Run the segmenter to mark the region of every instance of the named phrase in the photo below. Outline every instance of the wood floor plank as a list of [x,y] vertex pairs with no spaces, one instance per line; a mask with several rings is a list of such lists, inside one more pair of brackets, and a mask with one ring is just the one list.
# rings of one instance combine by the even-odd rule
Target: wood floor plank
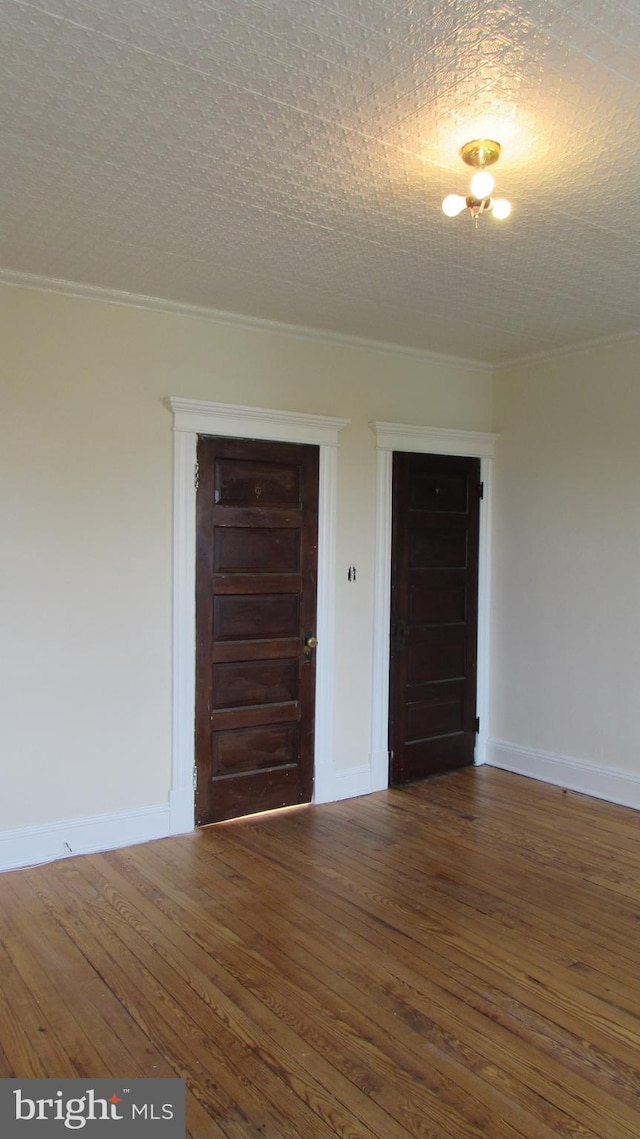
[[[342,1018],[351,1025],[353,1040],[366,1033],[370,1042],[377,1027],[379,1041],[388,1040],[383,1046],[396,1065],[391,1082],[397,1082],[408,1058],[412,1056],[414,1064],[426,1064],[442,1080],[458,1087],[456,1095],[462,1104],[466,1095],[478,1114],[482,1103],[499,1117],[502,1123],[493,1123],[493,1134],[502,1133],[502,1127],[518,1127],[523,1121],[520,1105],[523,1095],[521,1080],[513,1084],[511,1098],[506,1094],[509,1089],[508,1073],[498,1068],[498,1059],[494,1054],[492,1066],[496,1071],[486,1079],[487,1063],[486,1052],[476,1051],[469,1040],[472,1035],[466,1016],[461,1034],[456,1035],[462,1024],[452,1015],[445,1015],[443,1023],[439,1023],[433,985],[420,1011],[421,993],[412,987],[408,971],[404,970],[401,983],[394,987],[386,967],[374,968],[371,962],[385,958],[378,945],[372,955],[365,952],[368,962],[366,972],[358,972],[353,963],[361,958],[352,938],[342,954],[328,935],[324,937],[317,924],[307,936],[304,923],[299,927],[289,906],[286,921],[286,950],[280,966],[284,975],[292,975],[296,965],[305,977],[305,995],[316,993],[329,1011],[336,1001]],[[561,1114],[540,1098],[537,1105],[543,1118],[553,1116],[554,1134],[569,1134],[568,1125],[561,1127]],[[260,923],[261,907],[256,902],[251,909],[250,923]],[[273,912],[263,923],[272,933],[277,925],[277,913]],[[484,1051],[485,1037],[482,1032],[475,1034],[474,1044]],[[542,1118],[534,1131],[536,1135],[549,1135]],[[535,1109],[528,1119],[526,1134],[533,1134]],[[272,946],[264,953],[272,963],[279,959]],[[403,1051],[398,1052],[388,1041],[396,1037]],[[470,1074],[481,1071],[485,1073],[479,1082]],[[394,973],[398,974],[397,957],[394,953]]]
[[[544,1043],[544,1052],[538,1057],[545,1071],[538,1073],[538,1090],[540,1095],[546,1096],[553,1084],[555,1064],[553,1054],[547,1055],[552,1039],[548,1033],[544,1036],[540,1033]],[[613,1110],[615,1117],[624,1116],[624,1112],[614,1098],[608,1095],[598,1097],[597,1092],[593,1098],[600,1099],[600,1111],[604,1117],[608,1117]],[[619,1118],[619,1129],[621,1133],[633,1135],[635,1126],[635,1114],[633,1114],[631,1131],[627,1130],[628,1125],[623,1118]],[[514,1058],[518,1059],[517,1041],[512,1035],[509,1051]],[[581,1077],[577,1082],[576,1094],[578,1099],[587,1086]],[[476,965],[485,964],[490,960],[486,955],[481,962],[476,961]],[[622,1066],[619,1062],[616,1066],[617,1075],[622,1070]],[[527,1060],[526,1051],[524,1056],[519,1059],[519,1064]],[[565,1087],[563,1099],[567,1099],[569,1093]],[[547,1027],[553,1030],[553,1023],[549,1023]],[[582,1056],[582,1066],[585,1067],[585,1058]],[[539,994],[536,986],[535,993],[538,1000]],[[514,1029],[513,1024],[510,1029],[513,1035]],[[372,917],[375,911],[371,910]],[[384,909],[382,919],[384,921]]]
[[236,821],[180,837],[0,876],[0,1075],[179,1076],[186,1080],[189,1139],[581,1139],[636,1139],[640,1131],[640,942],[640,822],[637,813],[490,768],[467,770],[355,800]]
[[[633,979],[637,976],[637,941],[633,940],[633,925],[628,909],[616,922],[616,915],[606,903],[608,898],[600,896],[597,912],[593,908],[594,894],[585,889],[576,901],[577,888],[573,887],[569,899],[564,884],[559,887],[553,877],[529,871],[526,866],[518,869],[518,880],[521,891],[514,901],[511,868],[505,870],[496,854],[485,849],[481,852],[464,844],[456,844],[458,850],[468,855],[461,869],[451,860],[448,841],[430,829],[428,855],[422,850],[417,865],[412,856],[412,843],[403,844],[401,866],[416,868],[419,875],[429,874],[432,887],[445,897],[450,905],[455,901],[479,909],[513,933],[529,942],[542,944],[549,959],[573,969],[589,966],[606,968],[604,994],[610,994],[612,985],[623,1008],[628,995],[627,974]],[[360,843],[358,858],[375,862],[377,856]],[[545,916],[557,892],[553,927],[549,926]],[[576,941],[576,930],[582,926],[588,934],[588,939],[582,944]],[[628,944],[619,933],[627,934]]]
[[[351,1075],[353,1082],[347,1090],[347,1098],[353,1102],[357,1088],[367,1091],[370,1101],[376,1101],[392,1112],[397,1094],[391,1086],[406,1081],[407,1075],[402,1069],[413,1066],[410,1076],[416,1100],[428,1095],[428,1076],[416,1067],[416,1040],[420,1061],[426,1058],[422,1040],[416,1036],[414,1048],[403,1054],[404,1065],[396,1063],[391,1070],[388,1033],[378,1032],[377,1048],[373,1023],[355,1006],[349,1015],[348,1006],[355,992],[349,984],[343,985],[334,968],[326,972],[325,980],[336,981],[339,990],[335,994],[330,986],[314,985],[310,962],[303,963],[300,985],[291,979],[294,962],[290,955],[278,960],[272,944],[263,955],[251,928],[244,926],[239,940],[237,921],[233,932],[218,923],[215,952],[218,966],[223,962],[227,971],[245,986],[261,1002],[303,1039],[307,1056],[316,1046],[332,1057],[340,1070]],[[199,936],[197,926],[200,909],[194,910],[179,892],[161,902],[179,925],[198,941]],[[473,1119],[448,1120],[460,1135],[475,1134],[483,1094],[477,1094],[471,1113]],[[425,1106],[435,1118],[443,1110],[447,1096],[445,1085],[450,1082],[450,1074],[440,1071],[438,1078],[438,1090],[442,1105],[425,1100]],[[362,990],[357,1003],[378,1002],[378,996]],[[513,1133],[508,1121],[496,1126],[496,1136]],[[387,1115],[381,1134],[389,1134],[392,1123]],[[170,877],[161,871],[154,880],[160,882]],[[378,1133],[368,1118],[369,1134]],[[461,1104],[463,1097],[458,1089],[454,1099]],[[285,932],[288,941],[293,931],[290,925]],[[257,900],[251,907],[259,908]],[[337,1073],[334,1069],[334,1087]]]
[[558,827],[561,827],[563,863],[560,869],[563,874],[569,873],[589,883],[600,884],[613,896],[619,892],[621,906],[626,898],[631,904],[640,898],[640,886],[634,873],[637,863],[626,852],[630,846],[619,841],[620,834],[627,834],[630,840],[633,833],[622,828],[617,832],[610,832],[604,839],[596,827],[586,828],[566,811],[545,813],[533,829],[527,826],[526,806],[522,804],[518,810],[503,808],[484,810],[478,818],[451,808],[441,793],[433,801],[437,809],[430,812],[431,827],[436,830],[440,821],[443,830],[449,837],[453,832],[462,836],[470,829],[464,824],[480,822],[483,842],[497,841],[500,849],[509,851],[514,858],[532,860],[542,868],[553,866],[550,854],[558,848]]
[[[107,995],[102,984],[69,940],[63,945],[59,928],[55,922],[46,922],[47,940],[50,956],[46,969],[42,960],[41,943],[45,911],[25,881],[18,890],[15,875],[9,884],[14,887],[13,896],[5,894],[2,936],[9,953],[13,953],[16,966],[55,1038],[64,1048],[78,1075],[98,1077],[110,1075],[115,1064],[124,1063],[129,1076],[141,1076],[135,1057],[135,1052],[126,1048],[126,1034],[120,1022],[118,1038],[114,1037],[100,1007]],[[97,982],[100,996],[95,1000],[91,991],[93,976]],[[156,1063],[156,1075],[168,1075],[165,1065]]]
[[[538,986],[548,983],[549,965],[532,942],[523,944],[501,924],[499,939],[493,939],[493,921],[484,911],[470,912],[468,906],[461,906],[456,898],[455,904],[440,895],[439,883],[435,882],[429,889],[429,918],[432,935],[447,938],[451,944],[464,944],[469,953],[473,947],[475,953],[485,960],[506,955],[519,956],[530,970],[539,969],[536,978]],[[365,859],[361,858],[346,870],[335,871],[329,864],[320,872],[330,878],[337,889],[341,883],[344,896],[361,905],[372,907],[382,918],[390,916],[385,910],[391,910],[396,920],[403,918],[405,924],[420,915],[420,907],[411,884],[394,884],[392,896],[370,888],[370,880],[362,865]],[[629,1032],[633,1035],[637,1026],[634,1018],[617,1009],[615,1020],[611,1020],[610,1030],[623,1048],[627,1048]],[[589,994],[585,999],[594,1021],[606,1026],[609,1010]],[[262,855],[270,853],[270,836],[265,832],[257,838],[247,834],[245,844],[258,842]],[[564,987],[566,991],[565,1003],[570,1014],[574,976],[564,976]],[[278,860],[287,855],[279,844],[276,860],[280,875],[289,873],[283,862]],[[506,962],[503,967],[508,969],[517,977],[520,973]],[[297,872],[301,873],[304,857],[299,854]],[[558,970],[554,968],[554,977],[559,981]]]
[[37,1077],[44,1077],[51,1073],[64,1077],[77,1077],[79,1073],[56,1037],[52,1026],[42,1014],[6,948],[0,944],[0,976],[2,980],[2,991],[0,997],[2,1036],[2,1047],[12,1074],[27,1074]]
[[[20,891],[20,904],[30,923],[38,923],[38,929],[47,916],[47,941],[49,950],[53,951],[49,974],[55,986],[56,993],[67,1001],[70,1008],[80,1011],[83,1024],[88,1024],[93,1038],[103,1055],[108,1075],[112,1074],[114,1065],[120,1064],[128,1075],[138,1077],[171,1077],[175,1074],[160,1051],[151,1043],[91,963],[68,937],[56,920],[56,915],[48,912],[37,890],[27,888]],[[56,967],[61,960],[66,967],[63,971]]]
[[[360,1139],[369,1132],[351,1126],[347,1115],[324,1089],[301,1082],[292,1071],[289,1057],[286,1066],[275,1056],[268,1037],[260,1042],[251,1024],[249,1032],[239,1019],[237,1007],[227,1004],[226,1016],[219,1016],[219,998],[204,972],[198,970],[194,960],[193,946],[189,947],[188,970],[183,968],[183,957],[172,949],[166,937],[172,930],[158,929],[157,908],[153,925],[149,924],[142,896],[132,906],[130,890],[117,891],[110,883],[103,891],[103,896],[110,906],[102,911],[103,919],[122,942],[148,968],[155,979],[181,1008],[189,1007],[191,1016],[206,1032],[211,1032],[214,1014],[216,1043],[219,1049],[218,1073],[232,1093],[237,1097],[240,1079],[249,1086],[260,1084],[262,1097],[280,1110],[282,1135],[318,1132],[322,1124],[330,1124],[332,1130],[349,1130]],[[81,868],[86,878],[91,879],[91,868],[86,862]],[[285,1116],[290,1115],[290,1131],[285,1128]],[[298,1097],[297,1103],[290,1105],[291,1092]],[[293,1105],[291,1114],[286,1110]],[[124,916],[124,922],[116,920]]]
[[[215,1039],[192,1016],[194,1002],[190,999],[183,1004],[174,998],[171,987],[165,988],[145,962],[141,962],[114,930],[114,923],[109,921],[108,907],[101,907],[99,895],[89,889],[71,860],[65,864],[65,892],[59,894],[60,899],[76,897],[80,904],[60,920],[73,930],[73,936],[84,952],[98,962],[101,971],[109,973],[117,995],[137,1022],[158,1045],[171,1062],[177,1074],[185,1078],[191,1073],[190,1085],[202,1097],[212,1117],[230,1139],[263,1135],[277,1126],[284,1139],[297,1139],[296,1132],[289,1127],[286,1118],[274,1116],[266,1099],[256,1094],[249,1083],[243,1084],[234,1075],[233,1064]],[[126,935],[125,922],[119,928]]]
[[[372,1091],[381,1084],[375,1073],[363,1063],[355,1064],[339,1052],[340,1025],[338,1020],[327,1019],[328,1028],[321,1040],[325,1055],[334,1062],[327,1066],[316,1046],[320,1036],[319,1020],[323,1017],[326,994],[305,1021],[301,1014],[301,1003],[306,1005],[306,995],[293,988],[290,994],[283,993],[288,984],[286,970],[270,969],[271,964],[226,925],[221,924],[219,903],[215,902],[216,930],[203,927],[200,915],[211,910],[211,898],[205,907],[193,905],[180,888],[176,891],[169,886],[157,903],[168,915],[168,933],[176,947],[184,944],[186,936],[193,939],[188,951],[190,961],[201,960],[203,969],[211,971],[212,964],[208,954],[215,953],[215,979],[233,1003],[236,1025],[240,1007],[245,1012],[249,1031],[255,1034],[262,1026],[273,1051],[275,1041],[290,1048],[289,1065],[296,1049],[303,1052],[307,1063],[306,1082],[310,1080],[310,1072],[322,1079],[338,1100],[346,1101],[356,1115],[365,1108],[367,1134],[387,1136],[396,1134],[393,1118],[384,1112],[373,1112]],[[155,876],[148,866],[162,844],[155,844],[147,860],[144,878],[140,879],[140,889],[148,892],[150,882],[157,887],[171,879],[160,862]],[[123,859],[116,853],[112,858],[127,877],[135,881],[135,868],[122,866]],[[270,974],[275,990],[262,991],[261,984]],[[344,1077],[343,1072],[349,1072],[351,1080]],[[306,973],[303,986],[309,986]],[[365,1091],[358,1095],[358,1087]]]

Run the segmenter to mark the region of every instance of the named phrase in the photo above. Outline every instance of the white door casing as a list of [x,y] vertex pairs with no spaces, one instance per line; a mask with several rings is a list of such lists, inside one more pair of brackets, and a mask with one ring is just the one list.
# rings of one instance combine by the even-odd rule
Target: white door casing
[[171,833],[183,833],[194,829],[195,604],[196,482],[196,449],[199,434],[318,445],[319,454],[318,568],[314,802],[333,799],[333,694],[337,463],[338,433],[350,420],[330,417],[169,397],[166,402],[174,417],[173,656],[173,734],[172,787],[170,797]]

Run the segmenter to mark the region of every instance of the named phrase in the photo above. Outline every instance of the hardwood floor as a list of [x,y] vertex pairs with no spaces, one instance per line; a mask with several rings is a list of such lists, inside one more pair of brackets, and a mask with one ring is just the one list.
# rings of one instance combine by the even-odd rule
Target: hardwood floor
[[637,813],[486,767],[471,769],[356,800],[223,824],[191,835],[0,875],[0,1076],[181,1076],[186,1080],[188,1133],[195,1139],[329,1139],[477,1139],[636,1139],[640,1133],[640,820]]

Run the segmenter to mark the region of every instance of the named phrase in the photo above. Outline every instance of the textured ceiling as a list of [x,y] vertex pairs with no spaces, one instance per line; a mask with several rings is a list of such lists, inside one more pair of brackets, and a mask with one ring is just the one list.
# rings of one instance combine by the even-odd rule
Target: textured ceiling
[[[494,363],[640,331],[638,174],[640,147],[640,7],[636,0],[443,0],[57,0],[0,0],[0,271],[54,278]],[[512,217],[504,223],[486,217],[476,232],[467,214],[447,220],[439,208],[444,193],[466,191],[469,172],[458,155],[462,142],[483,135],[500,140],[504,152],[495,170],[496,190],[514,203]]]

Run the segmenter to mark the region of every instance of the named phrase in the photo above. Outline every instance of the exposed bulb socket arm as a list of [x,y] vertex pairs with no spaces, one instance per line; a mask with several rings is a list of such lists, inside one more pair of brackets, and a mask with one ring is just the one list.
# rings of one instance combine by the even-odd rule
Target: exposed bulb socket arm
[[490,210],[492,206],[492,202],[491,198],[487,197],[481,199],[475,198],[472,194],[466,197],[466,206],[474,223],[475,228],[478,229],[478,219],[483,213]]

